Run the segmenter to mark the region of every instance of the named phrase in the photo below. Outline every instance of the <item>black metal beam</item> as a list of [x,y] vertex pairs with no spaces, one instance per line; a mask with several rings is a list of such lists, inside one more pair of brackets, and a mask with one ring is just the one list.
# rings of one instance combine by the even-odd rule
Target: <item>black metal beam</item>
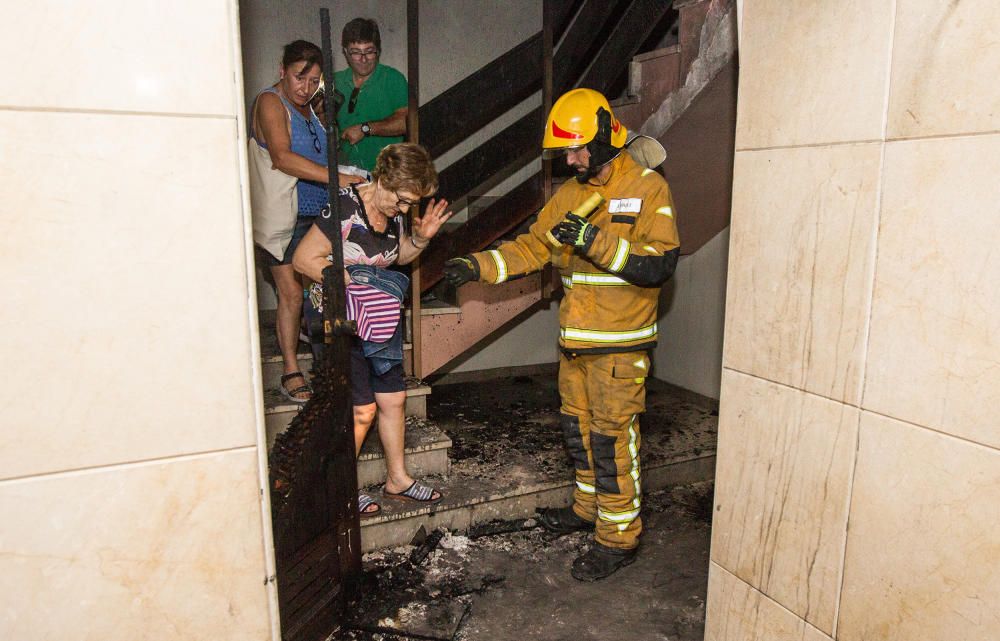
[[438,157],[475,132],[515,106],[541,87],[541,74],[542,38],[540,33],[526,40],[481,69],[420,107],[421,137],[433,157]]
[[[488,181],[505,168],[519,160],[521,166],[537,153],[541,132],[541,108],[537,108],[509,126],[469,153],[451,164],[439,173],[439,193],[454,203]],[[526,158],[533,150],[535,153]]]
[[556,51],[554,63],[554,76],[553,93],[557,96],[574,86],[574,81],[579,78],[589,63],[591,53],[598,48],[594,38],[604,30],[606,24],[622,3],[610,0],[586,0]]
[[[420,107],[421,137],[433,157],[438,157],[498,117],[541,88],[542,75],[543,39],[540,31]],[[577,8],[578,0],[553,0],[554,23],[562,32],[569,23]]]
[[539,172],[530,177],[477,215],[471,224],[464,225],[458,231],[443,236],[435,241],[423,255],[422,272],[422,291],[427,291],[443,277],[443,263],[449,258],[478,251],[485,247],[519,225],[527,218],[540,209],[543,204],[542,185],[542,174]]
[[603,92],[617,78],[623,64],[627,64],[637,52],[639,48],[673,4],[673,0],[634,0],[620,16],[616,25],[598,54],[594,59],[577,86],[593,88]]

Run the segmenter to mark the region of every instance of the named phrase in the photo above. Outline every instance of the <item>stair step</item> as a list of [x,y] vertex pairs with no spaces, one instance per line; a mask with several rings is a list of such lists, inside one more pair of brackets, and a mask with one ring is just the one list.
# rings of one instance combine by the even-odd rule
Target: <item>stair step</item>
[[[408,544],[422,525],[428,532],[439,527],[460,530],[488,520],[532,517],[536,509],[569,505],[573,489],[573,465],[565,449],[560,423],[558,383],[556,377],[549,373],[497,378],[475,382],[436,385],[429,412],[435,423],[452,439],[450,475],[439,478],[421,478],[441,491],[445,499],[433,506],[388,499],[379,500],[383,511],[375,517],[361,519],[363,550]],[[712,479],[714,472],[718,414],[718,403],[654,379],[648,379],[646,410],[642,420],[642,483],[644,491],[654,491],[672,485]]]
[[[441,300],[436,300],[432,301],[422,301],[421,306],[421,317],[438,315],[443,314],[461,314],[462,311],[460,306]],[[411,311],[409,307],[406,309],[407,323],[410,316]]]
[[[409,415],[406,420],[405,444],[404,451],[407,469],[412,476],[419,477],[447,474],[450,466],[448,451],[452,444],[451,439],[439,428],[428,420]],[[358,487],[380,484],[385,480],[386,469],[383,451],[375,429],[372,429],[362,447],[358,460]]]
[[[387,499],[378,494],[371,494],[382,505],[382,512],[377,516],[361,520],[361,543],[363,552],[409,544],[422,525],[428,532],[438,528],[463,531],[473,525],[499,519],[531,518],[540,508],[567,506],[571,504],[574,484],[571,480],[535,483],[503,484],[465,475],[454,474],[444,479],[423,479],[444,494],[444,499],[435,506],[426,506],[413,502]],[[706,450],[700,454],[662,462],[643,468],[643,492],[650,492],[670,486],[708,480],[714,478],[715,450]],[[512,475],[511,481],[518,477]]]
[[[276,387],[264,389],[265,421],[267,439],[269,448],[273,445],[274,439],[278,434],[285,430],[297,412],[301,410],[302,406],[288,401],[282,396]],[[431,392],[431,388],[421,380],[407,376],[407,391],[405,411],[407,417],[426,418],[426,398]]]
[[[284,372],[284,361],[280,353],[274,354],[265,354],[262,340],[262,368],[263,388],[268,389],[277,389],[280,384],[280,378]],[[308,373],[312,371],[314,366],[312,353],[307,347],[303,348],[304,344],[300,344],[300,349],[298,353],[298,364],[301,371]],[[405,372],[410,375],[409,367],[412,344],[404,342],[403,349],[403,359]]]

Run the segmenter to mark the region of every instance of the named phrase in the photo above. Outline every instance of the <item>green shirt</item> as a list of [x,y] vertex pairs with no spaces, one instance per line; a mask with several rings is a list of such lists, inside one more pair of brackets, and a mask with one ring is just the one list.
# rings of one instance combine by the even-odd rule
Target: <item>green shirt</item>
[[[349,67],[334,74],[335,87],[344,97],[344,102],[337,115],[339,127],[343,130],[353,125],[383,120],[399,109],[408,106],[408,91],[406,79],[400,72],[393,68],[379,63],[360,88],[353,113],[349,113],[349,101],[354,88],[352,71]],[[352,145],[346,140],[341,140],[339,163],[357,166],[369,171],[373,170],[378,153],[387,145],[404,141],[402,136],[381,136],[369,135],[360,140],[356,145]]]

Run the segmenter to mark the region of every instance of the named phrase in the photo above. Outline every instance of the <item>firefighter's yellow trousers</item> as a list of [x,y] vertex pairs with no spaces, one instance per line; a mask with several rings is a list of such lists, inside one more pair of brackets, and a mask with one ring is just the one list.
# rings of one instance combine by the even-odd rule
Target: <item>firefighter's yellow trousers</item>
[[642,527],[640,516],[641,498],[639,449],[640,445],[639,418],[645,408],[645,379],[649,369],[649,359],[646,352],[591,355],[560,355],[559,388],[561,399],[561,425],[575,468],[574,512],[582,518],[596,523],[596,541],[606,546],[621,549],[631,549],[637,546]]

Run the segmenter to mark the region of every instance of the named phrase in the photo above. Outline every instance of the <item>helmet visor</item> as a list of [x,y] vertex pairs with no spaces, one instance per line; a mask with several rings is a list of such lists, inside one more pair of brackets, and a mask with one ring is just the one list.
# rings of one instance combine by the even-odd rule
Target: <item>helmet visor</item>
[[585,148],[585,145],[579,145],[573,146],[551,148],[544,148],[542,152],[542,158],[548,160],[558,158],[571,151],[577,151]]

